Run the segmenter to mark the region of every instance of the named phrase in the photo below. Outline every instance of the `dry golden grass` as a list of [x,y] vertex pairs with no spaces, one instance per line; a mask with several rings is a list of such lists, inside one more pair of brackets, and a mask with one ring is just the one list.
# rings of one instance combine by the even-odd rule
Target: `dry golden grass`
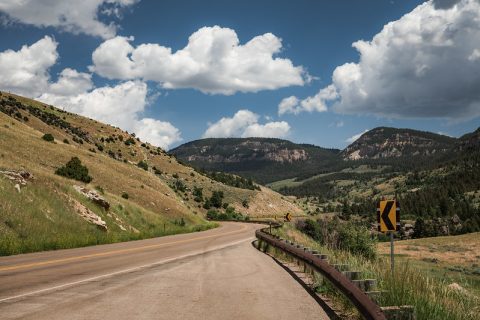
[[[433,261],[433,259],[439,263],[453,264],[458,265],[470,265],[473,263],[480,264],[480,232],[461,235],[405,240],[395,242],[395,253],[415,260],[422,260],[429,259]],[[390,243],[379,243],[378,248],[379,253],[384,254],[389,254],[390,250]]]

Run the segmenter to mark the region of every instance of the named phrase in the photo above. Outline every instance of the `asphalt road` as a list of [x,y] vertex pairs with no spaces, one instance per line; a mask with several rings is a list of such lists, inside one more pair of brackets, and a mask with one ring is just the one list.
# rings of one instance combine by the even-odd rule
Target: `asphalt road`
[[251,245],[257,225],[233,223],[225,223],[219,228],[199,233],[179,235],[145,240],[65,250],[20,255],[0,258],[0,319],[203,319],[328,319],[325,313],[310,295],[286,272],[269,257],[259,252]]

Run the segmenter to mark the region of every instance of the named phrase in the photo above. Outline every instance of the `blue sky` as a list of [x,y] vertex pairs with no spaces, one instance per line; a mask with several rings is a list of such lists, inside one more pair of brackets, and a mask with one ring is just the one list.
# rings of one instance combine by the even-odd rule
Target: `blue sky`
[[[137,132],[143,139],[166,148],[203,137],[252,136],[273,136],[326,147],[345,148],[355,135],[378,126],[406,127],[458,136],[476,129],[480,124],[480,47],[479,4],[476,0],[400,1],[177,1],[96,0],[87,5],[77,1],[26,1],[26,5],[0,0],[0,73],[5,76],[0,81],[0,89],[22,94]],[[245,45],[257,36],[257,44],[249,46]],[[187,56],[177,53],[183,49]]]

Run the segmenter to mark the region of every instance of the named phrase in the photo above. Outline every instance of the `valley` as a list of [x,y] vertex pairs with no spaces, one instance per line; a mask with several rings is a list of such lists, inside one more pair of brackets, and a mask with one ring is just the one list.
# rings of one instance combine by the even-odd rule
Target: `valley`
[[[217,225],[204,219],[208,210],[235,212],[242,219],[253,213],[257,216],[276,214],[282,215],[286,210],[300,214],[302,210],[279,194],[267,188],[258,186],[254,189],[233,187],[214,180],[190,167],[183,165],[162,149],[141,141],[132,133],[32,100],[10,94],[0,93],[0,188],[1,192],[0,255],[65,248],[148,238],[172,234],[205,230]],[[78,158],[91,180],[82,181],[63,177],[55,173],[60,167],[64,166],[74,157]],[[80,188],[105,200],[109,207],[103,207],[79,192]],[[220,196],[215,203],[209,204],[215,191]],[[54,140],[46,141],[45,135],[51,135]]]

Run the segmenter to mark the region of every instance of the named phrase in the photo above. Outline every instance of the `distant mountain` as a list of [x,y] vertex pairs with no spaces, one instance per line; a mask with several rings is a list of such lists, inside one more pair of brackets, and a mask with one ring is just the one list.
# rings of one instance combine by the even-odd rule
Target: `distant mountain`
[[[327,149],[312,145],[294,143],[286,140],[266,138],[232,138],[196,140],[182,145],[171,151],[178,159],[195,167],[207,171],[219,171],[233,173],[246,178],[250,178],[262,184],[268,184],[278,191],[294,188],[301,189],[302,194],[314,189],[311,185],[328,183],[329,179],[341,179],[352,175],[350,171],[359,166],[378,166],[384,169],[384,174],[391,172],[408,172],[416,170],[431,169],[448,161],[467,150],[480,150],[480,128],[458,139],[439,134],[411,129],[401,129],[385,127],[378,127],[367,132],[343,150]],[[378,174],[370,172],[361,172],[362,179],[371,178]],[[327,178],[324,174],[338,173]]]
[[430,156],[438,154],[444,154],[452,150],[455,146],[457,139],[443,135],[428,132],[409,129],[401,129],[385,127],[378,127],[367,132],[341,152],[341,156],[345,160],[378,159],[406,157],[423,156]]
[[336,149],[327,149],[307,144],[298,144],[285,140],[270,138],[211,138],[189,142],[169,151],[180,160],[187,162],[197,168],[209,171],[222,171],[236,174],[253,179],[260,183],[267,183],[284,179],[313,175],[323,168],[329,168],[338,162],[340,150]]
[[459,138],[457,143],[458,147],[460,150],[471,151],[479,151],[480,149],[480,126],[478,129],[471,133],[466,134]]

